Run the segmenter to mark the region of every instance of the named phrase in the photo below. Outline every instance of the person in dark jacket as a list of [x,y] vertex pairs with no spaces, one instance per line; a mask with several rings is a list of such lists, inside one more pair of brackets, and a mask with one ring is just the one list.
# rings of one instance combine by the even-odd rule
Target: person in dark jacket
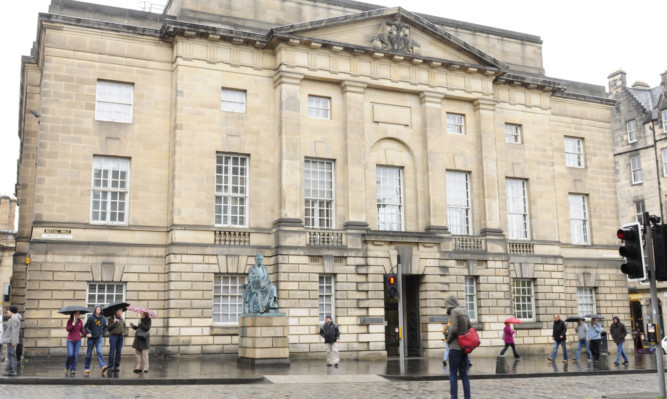
[[124,341],[124,336],[126,325],[123,316],[123,308],[118,308],[113,316],[109,317],[107,321],[109,336],[110,351],[109,352],[108,364],[115,372],[119,371],[119,368],[121,360],[121,353]]
[[567,363],[568,359],[568,355],[566,345],[566,337],[567,327],[564,321],[560,319],[559,315],[555,315],[554,318],[552,337],[554,341],[554,347],[553,351],[552,356],[547,358],[549,361],[554,362],[556,358],[559,345],[562,345],[564,358],[563,363]]
[[[150,337],[149,333],[151,326],[151,320],[147,312],[142,312],[140,324],[137,326],[131,323],[132,328],[138,332],[135,335],[134,341],[132,346],[135,350],[135,355],[137,360],[137,364],[133,373],[141,373],[142,371],[146,374],[149,370],[149,359]],[[140,336],[140,331],[146,332],[146,336]]]
[[325,322],[322,326],[320,330],[320,334],[324,339],[327,349],[327,367],[331,367],[333,364],[336,368],[338,367],[339,359],[337,343],[338,343],[340,339],[340,335],[338,327],[333,321],[331,315],[326,315]]
[[625,338],[628,333],[626,328],[624,324],[620,322],[619,316],[614,316],[612,325],[610,327],[610,332],[612,336],[613,341],[617,344],[618,350],[617,358],[614,364],[619,365],[620,358],[622,356],[624,360],[623,364],[626,365],[629,363],[628,358],[623,349],[623,345],[625,341]]
[[103,335],[107,328],[107,321],[102,314],[101,306],[96,306],[94,314],[88,318],[84,326],[84,331],[86,335],[88,347],[85,359],[84,371],[86,374],[90,373],[91,360],[93,348],[95,347],[102,376],[106,373],[108,366],[106,365],[102,351],[102,347]]
[[465,399],[471,399],[470,384],[467,365],[468,361],[468,355],[462,351],[457,339],[461,335],[465,334],[470,328],[470,321],[466,312],[460,305],[456,297],[450,294],[445,300],[445,306],[451,322],[450,329],[447,339],[447,343],[449,347],[450,377],[450,399],[458,399],[458,377],[460,377],[463,387]]

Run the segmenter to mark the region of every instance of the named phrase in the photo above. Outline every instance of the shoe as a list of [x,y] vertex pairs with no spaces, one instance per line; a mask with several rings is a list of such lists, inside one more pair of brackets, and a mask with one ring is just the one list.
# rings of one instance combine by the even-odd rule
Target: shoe
[[470,362],[468,365],[469,368],[473,366],[472,362],[471,364]]
[[338,363],[337,363],[333,366],[336,368],[338,368]]
[[621,364],[626,365],[630,363],[627,361],[625,361]]
[[563,363],[568,363],[568,361],[569,360],[565,359],[564,358]]
[[115,368],[115,367],[111,369],[112,372],[116,372],[120,371],[119,368]]
[[19,375],[16,373],[12,373],[6,372],[2,375],[5,376],[15,376]]
[[331,367],[333,365],[331,364],[327,364],[327,367]]
[[86,374],[89,374],[90,373],[90,369],[88,369],[84,370],[85,375]]
[[75,370],[71,370],[71,374],[76,374],[76,371]]
[[443,366],[446,367],[447,365],[447,361],[443,361]]
[[141,373],[142,371],[143,370],[136,369],[132,371],[135,373]]
[[104,366],[101,371],[101,374],[104,375],[108,369],[108,366]]
[[143,370],[143,373],[147,373],[150,371],[148,370]]
[[615,363],[613,364],[618,366],[619,364],[619,362],[613,362]]
[[554,362],[554,359],[550,358],[552,357],[547,357],[547,360],[551,362]]
[[523,358],[521,356],[517,356],[516,358],[515,356],[515,360],[520,360]]

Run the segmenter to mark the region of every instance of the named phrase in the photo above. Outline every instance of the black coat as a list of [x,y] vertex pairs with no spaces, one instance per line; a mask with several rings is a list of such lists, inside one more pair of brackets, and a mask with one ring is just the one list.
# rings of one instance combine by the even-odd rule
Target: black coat
[[333,321],[329,324],[325,322],[322,326],[320,330],[320,334],[324,339],[325,343],[333,343],[338,340],[340,336],[338,327]]
[[[554,320],[552,337],[553,337],[555,341],[560,342],[566,341],[566,337],[567,327],[565,322],[561,319],[557,320],[559,321],[555,321]],[[564,338],[559,338],[562,336]]]
[[610,332],[612,336],[613,341],[618,345],[620,343],[625,341],[625,338],[628,332],[624,324],[619,321],[618,323],[612,323],[610,327]]
[[[135,337],[132,346],[134,349],[141,350],[150,348],[150,336],[144,339],[145,338],[140,337],[135,334]],[[140,329],[147,332],[151,329],[151,321],[150,317],[145,317],[147,318],[143,318],[138,326],[131,327],[135,330]]]

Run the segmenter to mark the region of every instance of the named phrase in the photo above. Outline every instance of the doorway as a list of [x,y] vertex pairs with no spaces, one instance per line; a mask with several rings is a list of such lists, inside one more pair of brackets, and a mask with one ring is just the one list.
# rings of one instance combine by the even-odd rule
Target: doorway
[[412,357],[421,357],[421,347],[420,316],[419,290],[420,276],[413,275],[409,275],[404,278],[405,305],[406,309],[405,315],[407,347],[407,356]]

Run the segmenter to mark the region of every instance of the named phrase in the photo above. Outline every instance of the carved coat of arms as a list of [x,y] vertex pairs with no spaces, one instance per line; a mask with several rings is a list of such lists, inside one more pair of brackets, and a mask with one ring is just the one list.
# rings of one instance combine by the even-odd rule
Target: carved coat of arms
[[410,54],[414,54],[416,48],[420,47],[419,44],[411,39],[410,30],[410,26],[406,25],[401,22],[401,16],[397,15],[394,21],[388,22],[390,21],[385,22],[380,26],[378,34],[371,37],[371,47],[378,50],[389,51],[402,52]]

